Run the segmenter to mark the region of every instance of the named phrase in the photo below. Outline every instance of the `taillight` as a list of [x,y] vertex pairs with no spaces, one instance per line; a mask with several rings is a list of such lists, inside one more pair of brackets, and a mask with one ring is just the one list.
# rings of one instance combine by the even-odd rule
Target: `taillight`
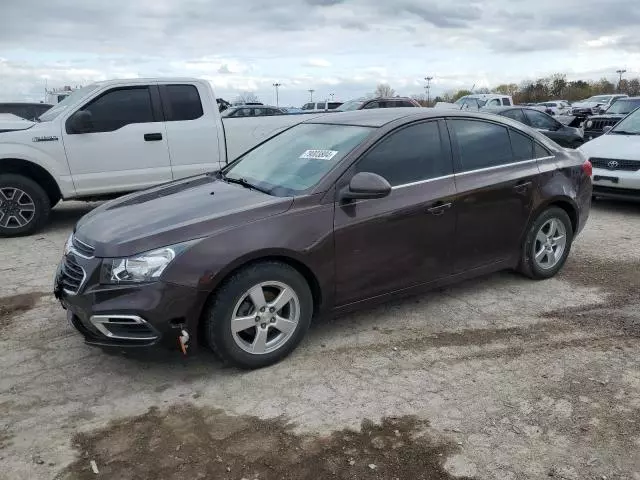
[[593,170],[591,162],[587,159],[582,165],[582,169],[585,174],[590,177],[592,176]]

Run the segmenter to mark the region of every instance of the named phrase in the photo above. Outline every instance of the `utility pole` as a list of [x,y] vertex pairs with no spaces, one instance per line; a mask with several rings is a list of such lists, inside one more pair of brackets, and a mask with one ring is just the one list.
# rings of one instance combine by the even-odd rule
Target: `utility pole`
[[424,80],[428,83],[427,84],[425,88],[427,93],[427,105],[431,104],[430,103],[430,83],[433,78],[433,76],[428,76],[424,78],[426,79]]
[[313,93],[316,91],[313,89],[309,89],[308,91],[310,94],[310,102],[313,102]]
[[615,72],[619,74],[619,79],[618,90],[620,93],[620,91],[622,76],[625,72],[626,74],[626,69],[620,69]]
[[278,88],[283,85],[280,83],[274,83],[273,86],[275,87],[276,99],[276,107],[279,107],[279,99]]

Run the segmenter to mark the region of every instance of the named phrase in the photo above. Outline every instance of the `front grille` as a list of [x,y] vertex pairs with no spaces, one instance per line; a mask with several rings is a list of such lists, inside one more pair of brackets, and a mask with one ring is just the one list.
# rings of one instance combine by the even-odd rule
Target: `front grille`
[[74,235],[72,239],[72,246],[75,251],[81,256],[87,258],[93,258],[95,250],[92,246],[86,244],[78,240]]
[[593,120],[589,120],[593,123],[590,127],[585,127],[585,131],[597,131],[602,132],[605,126],[613,126],[618,123],[619,119],[597,119]]
[[590,158],[593,167],[605,169],[613,171],[619,170],[626,171],[636,171],[640,170],[640,160],[613,159],[601,158]]
[[60,281],[64,290],[70,294],[77,294],[82,286],[86,276],[84,269],[79,265],[75,261],[71,256],[66,256],[63,261],[61,268],[61,274]]

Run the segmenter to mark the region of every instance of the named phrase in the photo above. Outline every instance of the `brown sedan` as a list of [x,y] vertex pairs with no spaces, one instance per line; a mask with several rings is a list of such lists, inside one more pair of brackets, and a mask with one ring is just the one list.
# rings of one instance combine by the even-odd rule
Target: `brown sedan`
[[105,347],[146,346],[162,343],[185,351],[205,342],[227,362],[246,368],[264,367],[285,357],[300,343],[312,319],[322,314],[364,306],[504,269],[516,269],[534,279],[550,278],[562,268],[575,238],[587,221],[591,196],[591,165],[580,152],[566,150],[520,123],[491,115],[408,108],[337,113],[300,124],[263,143],[221,171],[168,184],[104,204],[80,220],[67,244],[54,287],[71,321],[89,343]]

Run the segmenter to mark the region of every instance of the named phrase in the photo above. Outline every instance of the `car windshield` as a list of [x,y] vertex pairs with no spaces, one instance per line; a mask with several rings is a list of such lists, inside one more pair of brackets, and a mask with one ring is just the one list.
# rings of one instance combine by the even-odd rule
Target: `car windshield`
[[622,99],[617,101],[607,110],[606,114],[627,114],[631,112],[640,106],[640,99],[630,100]]
[[604,96],[600,95],[602,96],[595,96],[591,97],[584,102],[602,103],[605,103],[609,101],[611,97],[609,96]]
[[71,105],[100,87],[96,84],[92,84],[76,90],[59,103],[41,115],[38,119],[41,122],[46,122],[51,121],[54,119]]
[[613,127],[610,133],[617,134],[640,135],[640,109],[637,109],[619,122]]
[[347,111],[358,110],[364,103],[364,101],[360,100],[352,100],[344,103],[334,110],[339,111]]
[[256,188],[277,196],[291,196],[309,189],[314,186],[341,160],[375,129],[367,127],[321,124],[300,124],[280,134],[249,152],[221,172],[224,176],[231,180],[242,181],[246,184],[255,185]]
[[487,102],[486,100],[482,100],[478,98],[467,97],[463,97],[454,102],[454,103],[462,109],[466,107],[469,108],[479,108],[484,106]]

